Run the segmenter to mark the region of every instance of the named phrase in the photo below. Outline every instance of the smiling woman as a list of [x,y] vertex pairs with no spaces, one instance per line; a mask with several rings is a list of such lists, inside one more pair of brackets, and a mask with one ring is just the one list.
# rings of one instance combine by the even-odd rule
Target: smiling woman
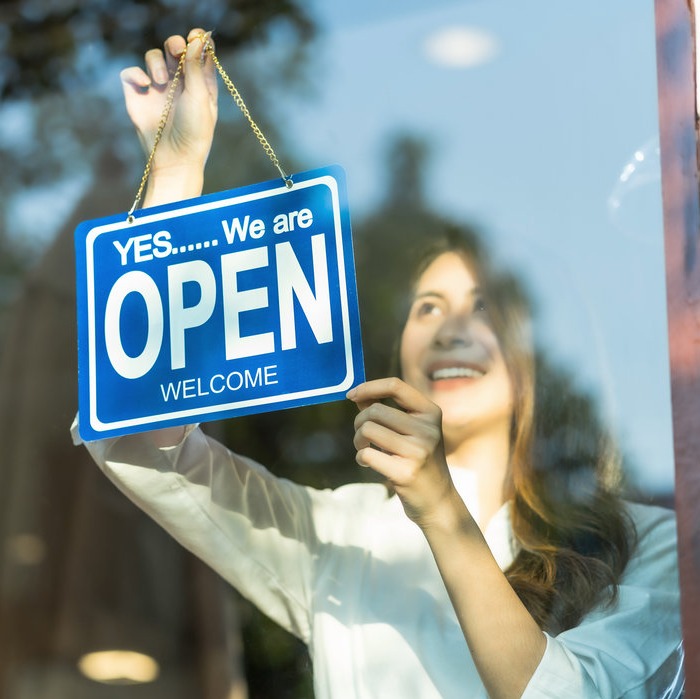
[[526,542],[506,575],[542,628],[564,630],[578,624],[588,608],[608,595],[616,596],[616,586],[634,547],[635,531],[616,492],[621,480],[620,456],[589,398],[576,390],[567,374],[553,367],[536,333],[523,289],[514,277],[491,270],[485,252],[472,235],[451,231],[435,240],[421,262],[401,342],[401,375],[441,409],[445,454],[451,469],[464,468],[471,473],[478,496],[469,501],[469,511],[483,531],[506,499],[512,503],[513,535],[518,542]]

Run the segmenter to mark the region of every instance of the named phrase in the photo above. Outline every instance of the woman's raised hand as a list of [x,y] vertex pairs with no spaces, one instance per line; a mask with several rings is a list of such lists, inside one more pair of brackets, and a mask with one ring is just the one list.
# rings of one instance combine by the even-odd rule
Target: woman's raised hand
[[[452,483],[445,457],[442,435],[440,409],[421,393],[398,378],[387,378],[366,382],[349,391],[347,397],[357,404],[360,411],[354,422],[355,432],[354,444],[357,451],[356,460],[360,465],[371,468],[387,478],[400,498],[408,516],[421,527],[442,523],[441,519],[451,511],[451,505],[461,501]],[[396,407],[381,401],[392,400]]]
[[204,48],[211,38],[203,29],[192,29],[186,39],[181,36],[171,36],[165,42],[163,50],[154,47],[145,54],[145,69],[135,66],[123,70],[121,76],[127,111],[136,129],[145,152],[149,154],[153,145],[171,84],[181,55],[186,52],[183,70],[177,87],[171,112],[155,154],[152,171],[155,176],[159,171],[178,170],[193,168],[203,171],[211,147],[217,116],[217,78],[213,61]]

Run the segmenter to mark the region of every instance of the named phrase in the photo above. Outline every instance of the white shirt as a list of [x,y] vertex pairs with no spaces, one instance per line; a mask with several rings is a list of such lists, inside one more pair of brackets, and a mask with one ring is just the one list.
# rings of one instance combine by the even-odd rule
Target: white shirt
[[[184,545],[212,567],[271,618],[307,643],[313,660],[315,698],[483,699],[486,695],[428,545],[419,528],[405,516],[400,501],[379,484],[355,484],[332,491],[313,490],[276,477],[251,460],[235,455],[197,429],[177,448],[158,450],[142,434],[86,444],[96,461],[117,486]],[[548,639],[544,655],[522,698],[658,699],[677,696],[682,688],[682,662],[675,522],[672,512],[655,507],[629,505],[639,536],[639,548],[625,571],[615,606],[592,611],[579,626]],[[502,569],[508,566],[516,553],[507,504],[494,516],[483,535]],[[455,484],[467,503],[471,497],[468,474],[454,473]]]

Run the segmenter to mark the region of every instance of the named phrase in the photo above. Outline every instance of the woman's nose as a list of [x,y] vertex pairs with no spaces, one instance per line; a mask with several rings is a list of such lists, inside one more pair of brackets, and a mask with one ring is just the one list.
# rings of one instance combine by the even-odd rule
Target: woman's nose
[[435,334],[434,339],[435,345],[441,348],[449,348],[459,346],[470,346],[473,342],[473,331],[471,318],[471,314],[465,313],[447,315]]

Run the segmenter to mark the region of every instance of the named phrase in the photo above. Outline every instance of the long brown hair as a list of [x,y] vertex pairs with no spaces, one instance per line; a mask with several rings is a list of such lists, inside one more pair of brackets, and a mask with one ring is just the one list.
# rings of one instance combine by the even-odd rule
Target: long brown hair
[[543,352],[537,350],[531,309],[522,285],[514,276],[496,271],[475,234],[471,231],[450,226],[424,250],[413,283],[435,258],[446,252],[458,252],[479,280],[486,302],[489,319],[498,338],[513,387],[514,405],[511,432],[510,467],[504,495],[511,503],[512,530],[520,551],[504,574],[540,627],[554,634],[577,625],[585,614],[598,604],[613,603],[617,594],[617,585],[631,555],[635,539],[634,528],[620,496],[620,456],[613,440],[603,425],[592,399],[578,390],[572,377],[552,364]]

